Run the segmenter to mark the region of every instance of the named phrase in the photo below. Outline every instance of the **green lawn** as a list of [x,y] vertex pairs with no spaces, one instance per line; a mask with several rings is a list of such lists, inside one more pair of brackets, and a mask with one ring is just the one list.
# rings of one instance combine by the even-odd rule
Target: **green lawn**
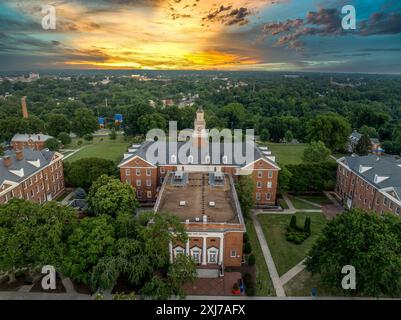
[[261,296],[274,296],[275,294],[266,263],[255,231],[254,226],[250,219],[246,224],[247,234],[252,247],[252,251],[256,258],[256,267],[257,271],[255,287],[256,291],[256,295]]
[[324,284],[322,282],[319,275],[313,275],[307,271],[303,270],[297,275],[284,285],[284,289],[288,297],[289,296],[300,296],[302,297],[311,296],[311,289],[316,287],[318,296],[323,296],[327,297],[334,296],[344,296],[340,288],[331,288]]
[[74,139],[72,143],[65,148],[68,149],[76,149],[81,147],[85,147],[83,149],[67,159],[66,162],[72,162],[83,158],[96,157],[115,161],[117,162],[122,159],[123,155],[127,150],[130,144],[129,142],[124,140],[123,136],[118,136],[116,140],[110,140],[109,137],[95,137],[93,141],[89,142],[82,139],[80,139],[84,143],[80,146],[76,145],[79,139]]
[[324,205],[331,204],[333,203],[323,194],[321,195],[307,195],[297,196],[300,198],[316,203],[320,205]]
[[284,209],[289,209],[287,202],[282,198],[278,198],[277,201],[280,206]]
[[318,209],[318,207],[304,202],[300,200],[293,196],[290,195],[288,196],[291,201],[296,209],[302,210],[303,209]]
[[295,144],[275,143],[269,143],[267,144],[272,153],[272,155],[276,156],[276,160],[280,165],[297,164],[302,163],[302,159],[303,153],[306,147],[306,144]]
[[285,239],[286,228],[289,224],[292,215],[266,214],[260,215],[258,217],[261,224],[278,272],[280,276],[304,259],[324,227],[327,222],[322,213],[316,213],[296,213],[298,226],[303,226],[306,217],[311,217],[311,226],[312,232],[311,236],[299,245],[289,242]]

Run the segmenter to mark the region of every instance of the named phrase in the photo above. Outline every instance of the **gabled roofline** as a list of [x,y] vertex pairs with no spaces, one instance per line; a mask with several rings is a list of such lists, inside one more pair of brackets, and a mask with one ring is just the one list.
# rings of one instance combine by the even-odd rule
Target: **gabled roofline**
[[129,162],[135,159],[136,158],[138,158],[149,164],[149,165],[153,167],[157,167],[157,166],[144,159],[138,155],[133,155],[135,156],[131,157],[128,158],[118,165],[118,168],[121,168],[122,167]]
[[262,160],[269,164],[273,166],[278,170],[282,170],[281,169],[278,165],[271,161],[265,158],[261,157],[260,157],[244,167],[241,168],[241,170],[247,170],[247,166],[248,168],[249,166],[254,164],[255,163],[260,160]]

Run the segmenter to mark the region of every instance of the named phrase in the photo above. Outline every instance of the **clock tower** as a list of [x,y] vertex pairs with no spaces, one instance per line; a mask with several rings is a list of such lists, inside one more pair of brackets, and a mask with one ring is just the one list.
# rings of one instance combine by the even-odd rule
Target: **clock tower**
[[196,118],[194,122],[194,131],[193,138],[194,144],[199,147],[204,146],[208,137],[207,133],[206,132],[206,123],[204,117],[204,112],[202,107],[199,107],[196,113]]

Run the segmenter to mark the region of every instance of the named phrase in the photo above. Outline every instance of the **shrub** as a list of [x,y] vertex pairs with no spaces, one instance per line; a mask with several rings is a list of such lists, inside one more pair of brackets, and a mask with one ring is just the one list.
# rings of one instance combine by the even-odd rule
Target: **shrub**
[[243,277],[243,278],[245,285],[246,285],[252,281],[252,275],[250,273],[246,273]]
[[252,266],[255,265],[256,259],[255,255],[254,254],[250,254],[248,257],[248,265]]
[[45,148],[47,148],[51,151],[58,151],[60,147],[60,142],[55,138],[49,138],[45,143]]
[[304,229],[303,231],[309,235],[311,234],[311,218],[309,217],[308,216],[305,220]]
[[247,296],[255,296],[255,291],[253,283],[249,283],[246,287],[245,291]]
[[84,140],[88,141],[92,141],[93,139],[93,135],[91,134],[86,134],[83,136]]
[[75,192],[75,197],[78,199],[84,199],[86,198],[86,194],[85,190],[81,188],[77,188]]
[[249,241],[245,243],[244,244],[244,253],[247,254],[248,254],[252,252],[252,247]]
[[58,136],[57,138],[59,139],[64,146],[70,144],[71,142],[71,138],[69,134],[65,132],[61,132]]
[[82,140],[78,140],[77,143],[78,146],[81,146],[83,142]]
[[291,220],[289,226],[290,228],[295,229],[297,228],[297,219],[295,215],[294,214],[291,218]]
[[116,140],[117,136],[116,130],[113,128],[111,131],[111,133],[109,135],[110,140]]

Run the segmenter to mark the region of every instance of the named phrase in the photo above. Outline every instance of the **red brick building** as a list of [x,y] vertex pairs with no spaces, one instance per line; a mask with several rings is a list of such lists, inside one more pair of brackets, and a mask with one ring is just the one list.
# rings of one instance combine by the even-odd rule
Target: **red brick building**
[[11,140],[11,145],[14,150],[20,150],[24,148],[28,148],[36,150],[42,150],[45,148],[45,144],[48,139],[52,138],[53,137],[47,135],[41,134],[16,134]]
[[380,214],[387,212],[400,215],[401,209],[401,160],[390,156],[385,156],[369,155],[367,156],[358,156],[344,157],[338,160],[336,191],[339,196],[348,208],[359,208],[368,211],[374,211]]
[[[133,145],[119,165],[121,181],[129,183],[137,190],[137,197],[142,204],[155,202],[160,188],[168,171],[201,172],[220,172],[232,175],[235,181],[239,175],[248,174],[253,178],[255,185],[255,202],[257,206],[276,206],[278,176],[280,169],[271,153],[267,147],[260,147],[252,142],[233,142],[226,155],[225,146],[221,143],[209,142],[207,134],[205,130],[206,124],[203,110],[198,110],[194,126],[195,130],[193,141],[194,146],[188,151],[188,146],[192,142],[184,141],[178,141],[174,147],[175,151],[165,155],[162,161],[157,161],[148,156],[156,149],[169,149],[171,143],[160,141],[147,141],[140,145]],[[249,163],[239,163],[235,158],[235,153],[251,150],[253,162]]]
[[25,149],[14,151],[6,151],[4,156],[0,158],[0,204],[6,203],[13,198],[17,198],[29,200],[40,204],[52,200],[62,193],[65,188],[63,170],[63,155],[56,152],[47,151],[43,150],[41,151],[25,148]]
[[[250,174],[255,184],[255,203],[260,206],[276,206],[278,173],[280,169],[270,151],[265,147],[259,147],[252,141],[224,143],[210,141],[203,110],[198,109],[194,125],[194,132],[189,141],[147,141],[140,145],[133,145],[119,165],[121,180],[133,186],[137,192],[137,197],[142,204],[154,206],[156,212],[169,212],[178,216],[184,225],[189,236],[189,241],[184,244],[170,244],[170,255],[172,260],[178,254],[191,255],[199,265],[199,270],[222,270],[222,266],[240,266],[242,261],[243,234],[246,229],[234,185],[239,175]],[[241,161],[235,156],[239,153],[251,155],[250,161]]]

